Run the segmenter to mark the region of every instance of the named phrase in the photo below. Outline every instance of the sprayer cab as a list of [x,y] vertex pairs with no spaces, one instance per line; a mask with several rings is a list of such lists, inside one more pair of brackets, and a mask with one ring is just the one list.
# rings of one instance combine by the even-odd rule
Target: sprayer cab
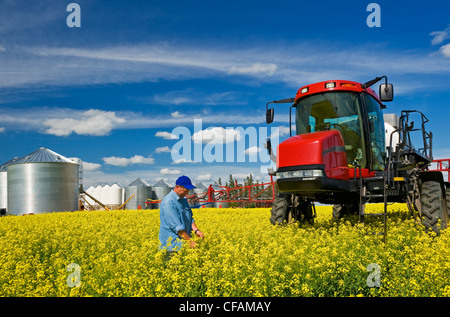
[[[349,191],[348,180],[355,177],[355,167],[361,168],[361,174],[365,176],[374,175],[375,172],[384,170],[386,151],[384,122],[381,110],[384,106],[381,100],[370,87],[372,81],[365,84],[361,84],[353,81],[336,80],[316,83],[300,88],[294,98],[274,102],[277,103],[293,101],[291,108],[295,112],[295,135],[278,145],[276,157],[276,173],[279,191],[327,191],[331,189]],[[379,87],[383,94],[383,100],[392,100],[393,94],[393,86],[387,83]],[[273,109],[267,109],[266,116],[267,122],[273,121],[274,113]]]
[[[425,124],[429,120],[418,110],[403,110],[400,117],[393,114],[386,116],[386,125],[382,111],[386,108],[383,102],[393,100],[393,86],[387,82],[386,76],[381,76],[362,84],[354,81],[340,80],[325,81],[308,85],[300,88],[294,98],[288,98],[271,102],[266,105],[266,123],[272,123],[275,109],[267,107],[272,103],[291,103],[289,114],[290,137],[278,145],[275,157],[268,141],[267,147],[276,164],[276,170],[270,173],[275,176],[278,192],[271,211],[271,222],[275,224],[291,219],[312,222],[314,218],[314,202],[333,204],[333,218],[339,218],[346,214],[359,213],[360,221],[364,221],[365,214],[364,207],[366,203],[384,202],[384,225],[386,221],[387,203],[396,202],[406,203],[411,213],[417,212],[425,226],[439,232],[437,224],[440,218],[444,228],[448,222],[446,201],[450,183],[444,182],[442,173],[427,170],[432,160],[432,133],[426,131]],[[423,147],[413,147],[412,142],[412,132],[421,132]],[[379,96],[370,87],[382,79],[386,81],[379,86]],[[418,115],[423,124],[414,125],[410,118]],[[431,197],[437,197],[434,205],[429,203]],[[295,118],[295,123],[292,123],[292,111]],[[295,133],[291,130],[295,126]]]

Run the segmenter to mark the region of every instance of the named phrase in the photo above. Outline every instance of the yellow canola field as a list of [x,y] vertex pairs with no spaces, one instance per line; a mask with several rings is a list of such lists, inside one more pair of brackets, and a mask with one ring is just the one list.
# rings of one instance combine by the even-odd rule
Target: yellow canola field
[[[355,217],[336,223],[331,221],[331,207],[318,205],[314,226],[302,225],[272,226],[269,221],[270,209],[263,208],[247,209],[194,209],[194,217],[198,226],[206,236],[195,249],[184,248],[167,261],[164,252],[159,250],[159,210],[134,210],[66,212],[24,216],[9,216],[0,218],[0,296],[450,296],[450,230],[446,229],[439,236],[426,232],[409,217],[404,205],[397,204],[389,207],[387,244],[378,236],[368,235],[364,232],[382,229],[382,222],[372,220],[362,226]],[[367,206],[367,211],[381,209],[380,205]]]

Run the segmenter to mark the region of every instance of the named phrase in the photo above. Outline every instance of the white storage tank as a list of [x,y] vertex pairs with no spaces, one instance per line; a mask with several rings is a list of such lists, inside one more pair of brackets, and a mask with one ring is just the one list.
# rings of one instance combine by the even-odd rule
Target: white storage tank
[[108,197],[109,204],[113,207],[111,208],[116,208],[123,204],[123,189],[119,186],[117,184],[113,184],[110,188],[109,190]]
[[[102,204],[103,196],[103,190],[101,185],[97,185],[94,189],[94,195],[92,195],[96,200],[101,202]],[[101,207],[96,201],[95,204],[98,209],[99,208]]]
[[[93,208],[96,204],[95,201],[90,198],[90,197],[86,195],[84,196],[87,203],[89,204],[88,206],[90,209],[92,205]],[[90,186],[86,191],[87,193],[95,198],[95,188],[94,186]]]
[[46,148],[41,148],[19,159],[7,167],[8,205],[7,209],[9,214],[18,215],[35,213],[69,211],[73,211],[78,210],[79,186],[79,165],[73,161]]
[[7,174],[6,170],[4,171],[0,171],[0,208],[2,211],[2,213],[6,213],[7,207]]
[[5,163],[0,166],[0,214],[4,215],[5,213],[6,215],[7,207],[7,177],[7,167],[19,159],[19,157],[14,157],[14,158]]
[[110,190],[111,186],[110,185],[106,185],[102,187],[102,195],[101,193],[102,200],[99,201],[103,203],[103,204],[107,206],[111,204],[110,201]]
[[385,143],[386,147],[389,147],[391,139],[391,133],[392,135],[392,150],[395,151],[396,147],[400,142],[400,134],[397,132],[393,133],[393,131],[397,130],[399,126],[399,119],[397,115],[395,114],[384,114],[383,116],[385,124]]

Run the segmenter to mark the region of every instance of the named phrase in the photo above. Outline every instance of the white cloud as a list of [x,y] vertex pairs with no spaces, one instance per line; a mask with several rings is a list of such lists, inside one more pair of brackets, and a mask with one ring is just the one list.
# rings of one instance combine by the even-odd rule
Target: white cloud
[[83,172],[87,172],[99,170],[101,167],[101,165],[97,163],[93,163],[87,162],[84,161],[79,158],[75,157],[70,157],[69,159],[77,163],[79,162],[79,159],[82,163]]
[[[331,78],[347,78],[358,81],[368,80],[367,74],[372,73],[377,74],[387,72],[392,76],[404,76],[403,84],[397,84],[396,89],[397,93],[416,85],[422,87],[435,87],[435,74],[447,75],[450,70],[450,64],[444,63],[436,55],[421,51],[389,50],[378,44],[368,44],[352,46],[323,42],[312,43],[305,42],[288,47],[279,44],[268,51],[266,45],[252,48],[197,46],[161,43],[155,43],[151,45],[136,45],[95,48],[39,47],[17,47],[9,48],[4,58],[0,59],[0,68],[6,76],[0,76],[0,88],[31,86],[41,87],[47,85],[64,86],[115,83],[134,83],[148,81],[216,78],[221,76],[245,75],[258,82],[284,83],[289,87],[298,88],[303,83],[317,82]],[[196,100],[189,95],[174,96],[179,104],[191,104]],[[440,42],[444,35],[434,33],[435,43]],[[174,100],[162,95],[162,100],[173,104]],[[202,92],[196,97],[206,98],[217,103]],[[334,47],[333,52],[327,49],[330,45]],[[425,75],[432,76],[425,79]]]
[[[270,135],[270,138],[273,139],[278,138],[280,137],[289,135],[290,130],[289,127],[285,126],[278,126],[280,127],[276,127],[275,131]],[[295,126],[293,126],[294,132],[295,130]]]
[[239,141],[241,137],[239,130],[231,129],[227,128],[227,129],[220,127],[214,127],[210,128],[196,132],[192,136],[192,140],[196,143],[224,144],[229,143],[235,141]]
[[447,45],[442,46],[440,49],[441,54],[445,57],[448,58],[450,58],[450,44],[445,44]]
[[185,116],[183,115],[178,111],[173,112],[171,114],[172,118],[181,118]]
[[0,133],[6,132],[5,131],[5,127],[0,127]]
[[168,132],[164,131],[160,131],[156,132],[155,136],[160,137],[164,139],[176,139],[180,138],[178,136]]
[[209,181],[213,179],[213,177],[211,173],[206,173],[208,174],[204,174],[196,176],[195,179],[198,181]]
[[171,151],[171,149],[167,146],[163,146],[165,147],[159,147],[155,149],[155,153],[170,153]]
[[445,40],[450,38],[450,26],[448,26],[445,30],[441,31],[435,31],[429,34],[434,37],[433,38],[431,41],[432,46],[433,45],[437,45],[442,44]]
[[277,69],[277,65],[273,64],[268,64],[256,63],[250,66],[233,66],[228,69],[228,73],[231,74],[238,74],[255,75],[259,75],[264,74],[269,76],[273,75],[276,71]]
[[135,156],[129,158],[110,156],[112,157],[106,157],[102,158],[105,163],[105,164],[117,166],[122,166],[122,167],[135,164],[154,164],[154,158],[148,157],[144,157],[140,155],[135,155]]
[[83,172],[88,171],[92,171],[99,170],[101,168],[101,164],[96,163],[84,162],[83,163]]
[[151,99],[152,103],[162,104],[179,105],[206,105],[210,106],[219,105],[230,105],[235,106],[242,105],[246,105],[247,101],[243,97],[241,93],[232,91],[218,92],[206,92],[190,88],[188,89],[171,91],[163,94],[155,94]]
[[247,173],[240,173],[232,174],[234,179],[241,180],[245,180],[251,173],[254,177],[255,174],[252,174],[251,172]]
[[173,164],[188,163],[195,163],[194,161],[186,159],[187,158],[182,158],[177,160],[176,160],[171,163]]
[[254,156],[258,155],[258,154],[262,149],[260,147],[254,146],[249,148],[244,151],[245,154],[250,156]]
[[160,170],[160,174],[168,174],[170,175],[181,174],[181,171],[177,170],[171,170],[167,168],[164,168]]
[[44,120],[43,125],[46,126],[45,133],[58,136],[67,136],[73,133],[81,135],[103,136],[108,135],[117,124],[121,124],[125,122],[125,118],[118,118],[114,112],[93,109],[82,112],[77,118],[55,118]]
[[[130,111],[110,112],[99,110],[95,110],[98,115],[94,115],[94,110],[90,112],[67,108],[50,107],[16,108],[0,107],[0,127],[4,127],[6,131],[34,130],[39,132],[61,136],[66,136],[72,133],[76,133],[81,134],[91,132],[91,135],[105,135],[115,129],[148,129],[163,128],[181,126],[187,126],[193,123],[195,119],[201,119],[203,124],[230,124],[234,125],[253,124],[262,124],[264,121],[264,111],[262,107],[260,112],[256,113],[242,112],[235,111],[207,113],[186,115],[181,118],[174,118],[166,114],[156,115]],[[154,136],[169,140],[178,140],[179,136],[167,131],[157,131]],[[282,116],[277,116],[275,120],[287,120]],[[83,124],[88,125],[83,128]]]

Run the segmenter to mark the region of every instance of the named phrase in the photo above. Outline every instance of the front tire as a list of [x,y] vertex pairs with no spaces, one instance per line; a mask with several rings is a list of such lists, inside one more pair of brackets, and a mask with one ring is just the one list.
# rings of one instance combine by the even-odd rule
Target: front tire
[[287,222],[288,218],[289,196],[285,194],[279,193],[275,199],[273,205],[272,205],[270,221],[273,225],[278,224],[283,224]]
[[359,213],[359,204],[354,202],[350,202],[352,203],[339,204],[333,205],[332,214],[332,219],[335,221],[340,219],[346,216],[353,215],[358,215]]

